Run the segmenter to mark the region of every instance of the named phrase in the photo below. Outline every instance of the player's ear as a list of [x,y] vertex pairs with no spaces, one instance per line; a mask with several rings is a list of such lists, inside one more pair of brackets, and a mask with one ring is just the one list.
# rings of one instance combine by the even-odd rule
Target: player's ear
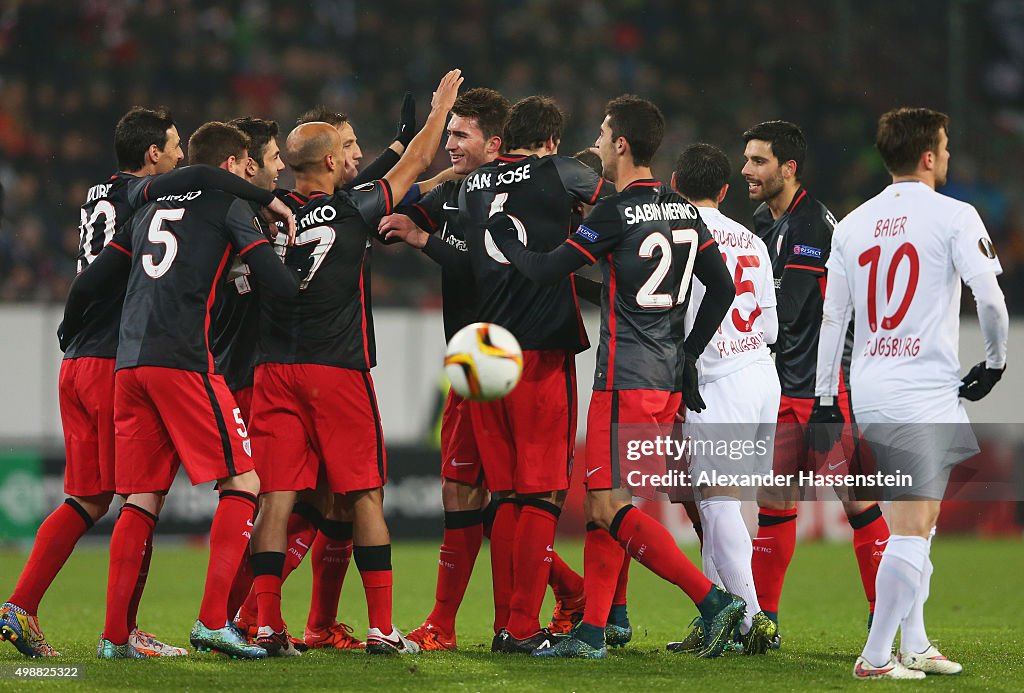
[[333,153],[329,153],[325,155],[323,160],[326,171],[331,172],[336,171],[337,165]]
[[729,187],[729,183],[724,184],[719,193],[716,201],[720,204],[725,198],[727,194]]
[[485,150],[488,155],[497,153],[501,151],[502,141],[500,136],[495,135],[490,138],[487,142]]
[[152,164],[156,164],[159,160],[162,155],[162,150],[155,144],[151,144],[148,149],[146,155],[146,163]]
[[797,173],[797,163],[793,160],[788,160],[782,165],[783,174],[785,178],[795,178]]
[[256,161],[251,156],[247,160],[245,168],[245,173],[248,178],[254,177],[258,172],[258,167]]
[[678,193],[678,190],[676,182],[676,173],[674,170],[671,175],[670,182],[670,188]]
[[925,171],[930,171],[934,169],[935,165],[935,153],[930,150],[926,150],[922,155],[918,166]]

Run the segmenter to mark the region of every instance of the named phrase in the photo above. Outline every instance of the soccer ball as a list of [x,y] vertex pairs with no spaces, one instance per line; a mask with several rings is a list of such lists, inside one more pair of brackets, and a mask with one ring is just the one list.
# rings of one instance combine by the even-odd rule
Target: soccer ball
[[479,322],[467,326],[458,331],[448,344],[445,360],[445,370],[455,392],[465,399],[476,401],[491,401],[508,395],[520,380],[523,364],[522,351],[516,338],[507,330],[499,325]]

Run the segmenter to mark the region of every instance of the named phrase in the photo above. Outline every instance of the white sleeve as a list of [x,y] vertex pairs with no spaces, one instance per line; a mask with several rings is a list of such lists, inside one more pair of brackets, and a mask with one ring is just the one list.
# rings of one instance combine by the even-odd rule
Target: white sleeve
[[764,338],[766,344],[773,344],[778,340],[779,325],[776,305],[773,305],[762,309],[762,313],[760,319],[764,328]]
[[1009,319],[1004,297],[998,283],[994,272],[983,272],[966,281],[975,299],[978,316],[985,343],[986,351],[985,363],[988,368],[1000,369],[1006,366]]
[[842,257],[836,242],[838,234],[834,234],[829,259],[827,263],[828,274],[817,358],[815,395],[820,396],[834,396],[838,393],[840,377],[840,368],[845,342],[845,335],[853,310],[853,305],[848,281],[842,266]]
[[953,263],[965,283],[969,283],[976,276],[983,273],[1002,274],[1002,269],[991,240],[980,216],[973,206],[964,204],[951,220],[953,228],[952,249]]

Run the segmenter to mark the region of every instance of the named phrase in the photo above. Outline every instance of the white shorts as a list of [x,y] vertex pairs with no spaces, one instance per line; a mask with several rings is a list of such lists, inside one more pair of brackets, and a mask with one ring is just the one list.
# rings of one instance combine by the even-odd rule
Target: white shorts
[[769,360],[755,362],[725,376],[700,386],[700,393],[707,407],[701,413],[687,412],[682,434],[690,438],[689,468],[693,485],[699,487],[702,476],[706,480],[713,474],[766,474],[771,473],[775,432],[781,394],[780,384],[775,365]]
[[907,496],[941,500],[953,468],[961,462],[977,454],[980,449],[963,405],[958,401],[932,422],[919,422],[907,423],[905,416],[897,417],[883,411],[854,411],[861,430],[861,435],[874,459],[875,470],[881,474],[898,476],[898,482],[882,488],[881,498],[892,500]]

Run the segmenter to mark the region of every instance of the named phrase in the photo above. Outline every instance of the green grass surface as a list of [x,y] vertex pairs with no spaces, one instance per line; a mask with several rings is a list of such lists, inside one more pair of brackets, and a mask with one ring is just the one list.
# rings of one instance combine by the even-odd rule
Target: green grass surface
[[[459,651],[400,658],[371,657],[361,652],[314,652],[298,658],[256,662],[232,661],[217,655],[191,656],[182,660],[101,662],[95,659],[96,642],[102,626],[107,563],[105,551],[84,548],[73,556],[42,603],[40,617],[48,639],[65,655],[59,663],[85,665],[84,681],[51,683],[0,680],[0,690],[243,690],[620,691],[823,691],[902,688],[935,691],[1024,691],[1024,640],[1020,628],[1024,596],[1024,549],[1020,542],[939,538],[931,552],[936,571],[926,612],[930,635],[949,656],[965,664],[964,675],[916,682],[858,682],[851,678],[852,666],[864,642],[866,608],[851,547],[841,544],[801,544],[790,569],[782,605],[783,650],[753,659],[735,655],[709,661],[664,652],[664,642],[681,637],[696,610],[679,592],[635,563],[631,571],[629,610],[635,633],[633,642],[604,661],[542,661],[489,653],[492,614],[487,554],[484,548],[459,617]],[[160,546],[159,539],[140,616],[141,625],[169,642],[187,646],[188,633],[198,610],[206,558],[206,551]],[[436,544],[404,543],[394,546],[395,622],[405,631],[418,625],[432,605],[437,555]],[[309,599],[309,568],[303,565],[284,586],[285,619],[301,634]],[[341,616],[364,635],[366,627],[365,605],[357,572],[350,570],[342,597]],[[20,552],[0,551],[3,566],[0,593],[9,594],[26,557]],[[11,645],[0,643],[0,665],[56,663],[22,658]],[[558,548],[571,564],[581,568],[582,545],[563,542]],[[551,607],[550,595],[544,605],[545,618]]]

